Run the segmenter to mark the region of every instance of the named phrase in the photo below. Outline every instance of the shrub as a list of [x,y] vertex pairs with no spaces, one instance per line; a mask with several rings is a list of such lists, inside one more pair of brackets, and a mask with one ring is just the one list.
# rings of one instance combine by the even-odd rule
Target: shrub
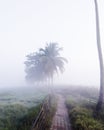
[[70,118],[72,126],[74,130],[104,130],[104,128],[102,124],[98,121],[93,118],[92,115],[91,111],[85,108],[77,107],[79,108],[73,108],[70,112]]
[[26,130],[30,129],[30,128],[32,124],[33,119],[37,116],[37,112],[38,113],[40,109],[40,105],[34,106],[36,107],[30,108],[30,109],[22,105],[18,104],[13,104],[15,105],[9,105],[5,107],[2,107],[2,116],[0,118],[0,130]]

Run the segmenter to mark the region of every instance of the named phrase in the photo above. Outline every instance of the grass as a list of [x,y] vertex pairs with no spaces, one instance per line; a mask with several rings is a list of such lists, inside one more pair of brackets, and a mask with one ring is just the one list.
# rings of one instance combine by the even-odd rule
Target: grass
[[97,96],[95,92],[94,94],[92,90],[92,95],[90,90],[85,91],[84,94],[83,94],[81,90],[76,93],[75,91],[73,95],[71,92],[71,95],[67,93],[67,95],[65,95],[66,99],[66,103],[68,110],[70,120],[73,130],[104,130],[104,106],[101,112],[100,113],[99,117],[95,118],[94,117],[94,111],[96,106],[97,100]]
[[33,120],[37,117],[37,113],[38,113],[40,109],[40,105],[42,102],[42,101],[47,94],[47,91],[38,89],[38,88],[20,88],[16,89],[12,89],[0,91],[0,130],[27,130],[31,128]]
[[[27,88],[20,88],[15,90],[15,89],[7,91],[0,92],[0,130],[27,130],[31,129],[32,125],[38,114],[40,110],[42,102],[46,96],[48,92],[47,93],[47,89],[39,88],[35,88],[31,89]],[[51,107],[50,112],[47,117],[46,124],[47,130],[48,130],[51,124],[52,118],[55,112],[56,105],[56,101],[57,101],[55,97],[51,99]]]
[[[29,130],[31,127],[33,122],[37,116],[38,113],[40,109],[40,105],[42,102],[42,101],[47,94],[47,90],[46,90],[42,88],[41,89],[36,88],[32,89],[28,88],[29,89],[22,88],[22,90],[20,89],[9,91],[4,92],[0,92],[0,130]],[[95,108],[97,101],[98,94],[98,90],[94,88],[77,88],[71,87],[73,88],[59,88],[54,91],[57,93],[59,93],[63,95],[66,99],[66,104],[68,108],[69,116],[72,126],[73,130],[104,130],[104,107],[102,110],[99,115],[99,117],[95,118],[93,117],[94,113],[93,112]],[[53,98],[52,105],[51,107],[50,114],[48,114],[47,121],[47,128],[48,130],[51,124],[52,118],[55,112],[57,103],[57,100],[54,95]]]

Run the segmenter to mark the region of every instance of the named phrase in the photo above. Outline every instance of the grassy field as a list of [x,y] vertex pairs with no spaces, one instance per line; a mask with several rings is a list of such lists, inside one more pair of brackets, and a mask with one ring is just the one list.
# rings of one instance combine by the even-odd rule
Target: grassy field
[[27,130],[31,128],[33,120],[35,119],[40,109],[40,105],[47,94],[48,93],[47,89],[40,88],[34,87],[29,88],[25,87],[20,87],[22,88],[15,88],[17,89],[11,88],[4,90],[3,88],[0,92],[0,130]]
[[[0,130],[28,130],[31,128],[33,121],[37,116],[38,113],[40,109],[40,105],[45,97],[48,93],[49,92],[47,88],[45,87],[21,87],[17,88],[12,88],[4,90],[4,89],[0,91]],[[54,85],[54,89],[53,92],[56,93],[62,94],[66,99],[66,104],[68,108],[69,116],[73,129],[74,130],[104,130],[104,108],[101,112],[100,116],[96,118],[94,118],[94,114],[93,112],[95,108],[97,102],[98,96],[98,89],[91,87],[90,88],[86,87],[82,87],[76,86],[78,87],[70,86],[60,86],[62,87],[57,86],[55,87]]]
[[12,104],[10,105],[17,104],[21,104],[28,107],[35,106],[35,104],[36,104],[42,100],[40,99],[42,99],[46,96],[48,92],[47,89],[45,89],[41,87],[40,88],[34,87],[29,87],[31,88],[27,87],[20,87],[22,88],[18,87],[20,88],[12,88],[5,90],[4,88],[1,92],[0,90],[0,105],[5,105]]
[[72,127],[73,130],[104,130],[104,105],[98,116],[96,116],[95,110],[98,98],[98,91],[97,89],[92,87],[93,88],[85,88],[81,87],[83,88],[75,88],[69,89],[69,92],[68,89],[64,89],[61,93],[65,96],[66,100],[66,104],[68,109],[69,117]]

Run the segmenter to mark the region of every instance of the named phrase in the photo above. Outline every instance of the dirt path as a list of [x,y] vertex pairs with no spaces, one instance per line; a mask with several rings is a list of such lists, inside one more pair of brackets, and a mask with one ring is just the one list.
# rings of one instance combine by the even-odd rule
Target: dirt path
[[65,101],[63,97],[60,95],[58,95],[58,103],[56,113],[53,119],[51,129],[49,130],[71,130],[70,127],[69,119],[68,118],[68,113],[67,109],[65,105]]

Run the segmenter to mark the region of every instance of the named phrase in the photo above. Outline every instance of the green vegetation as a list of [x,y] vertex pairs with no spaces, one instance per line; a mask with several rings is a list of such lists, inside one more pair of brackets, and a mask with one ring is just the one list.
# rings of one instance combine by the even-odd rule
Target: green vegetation
[[[50,111],[49,112],[46,120],[48,120],[46,122],[47,126],[47,130],[49,130],[50,129],[53,117],[56,111],[57,103],[57,96],[55,95],[51,95],[50,99],[51,97],[50,107]],[[46,130],[46,129],[45,128],[45,130]]]
[[99,121],[93,118],[91,110],[85,109],[87,108],[80,107],[76,107],[72,109],[69,113],[70,118],[72,126],[74,130],[103,130],[104,129],[103,124]]
[[0,130],[29,130],[32,126],[32,124],[38,113],[40,109],[40,105],[47,94],[47,90],[45,89],[41,89],[41,86],[40,88],[34,87],[27,88],[21,87],[22,88],[13,89],[13,88],[6,90],[4,90],[0,91]]
[[72,89],[73,93],[70,92],[72,91],[68,92],[72,94],[71,95],[67,93],[66,98],[66,104],[68,108],[70,121],[72,126],[73,130],[104,130],[104,106],[102,110],[101,112],[100,110],[99,116],[96,116],[96,112],[95,114],[94,111],[96,108],[96,101],[97,103],[96,95],[98,94],[93,92],[96,90],[92,91],[90,90],[92,89],[85,89],[84,91],[84,89],[77,91],[75,90],[77,89],[73,90]]
[[14,104],[16,105],[1,106],[0,109],[0,130],[26,130],[30,129],[32,125],[32,121],[36,118],[37,114],[38,113],[40,109],[40,105],[34,106],[36,107],[28,108],[25,106],[18,104]]
[[15,130],[29,130],[32,126],[33,121],[35,120],[39,112],[40,108],[41,105],[38,105],[38,106],[30,108],[25,116],[20,119],[19,120],[16,128],[18,128]]
[[[46,91],[49,91],[42,86],[42,88],[36,88],[36,87],[31,89],[29,88],[21,88],[14,90],[13,89],[7,92],[5,91],[0,92],[0,130],[27,130],[31,129],[32,126],[34,121],[36,118],[40,110],[42,103],[43,100],[46,96],[48,92]],[[57,100],[55,96],[52,96],[55,98],[51,98],[50,107],[50,109],[48,113],[47,114],[46,123],[45,123],[47,130],[48,130],[51,124],[52,118],[54,114],[56,107],[56,102]]]
[[57,97],[54,95],[55,96],[51,95],[50,96],[46,98],[45,102],[43,102],[42,108],[40,112],[39,113],[38,117],[34,125],[33,129],[35,129],[40,130],[41,128],[45,130],[49,130],[51,126],[52,120],[56,110],[57,101]]
[[[40,105],[47,94],[47,92],[48,90],[44,88],[37,89],[33,87],[31,90],[30,88],[26,89],[26,88],[22,90],[11,91],[0,93],[0,130],[27,130],[31,129],[33,123],[37,115],[40,110]],[[104,105],[103,108],[100,112],[98,117],[95,112],[94,114],[93,112],[96,108],[97,99],[98,95],[98,90],[93,88],[87,88],[83,87],[79,89],[79,87],[75,88],[76,87],[69,87],[65,88],[58,88],[54,90],[54,92],[62,94],[66,99],[66,104],[68,108],[69,116],[73,129],[74,130],[104,130]],[[54,114],[56,108],[57,102],[56,103],[57,100],[55,96],[52,96],[55,98],[51,98],[52,100],[51,102],[50,113],[47,114],[47,119],[45,124],[46,126],[46,130],[48,130],[51,124],[52,118]]]

